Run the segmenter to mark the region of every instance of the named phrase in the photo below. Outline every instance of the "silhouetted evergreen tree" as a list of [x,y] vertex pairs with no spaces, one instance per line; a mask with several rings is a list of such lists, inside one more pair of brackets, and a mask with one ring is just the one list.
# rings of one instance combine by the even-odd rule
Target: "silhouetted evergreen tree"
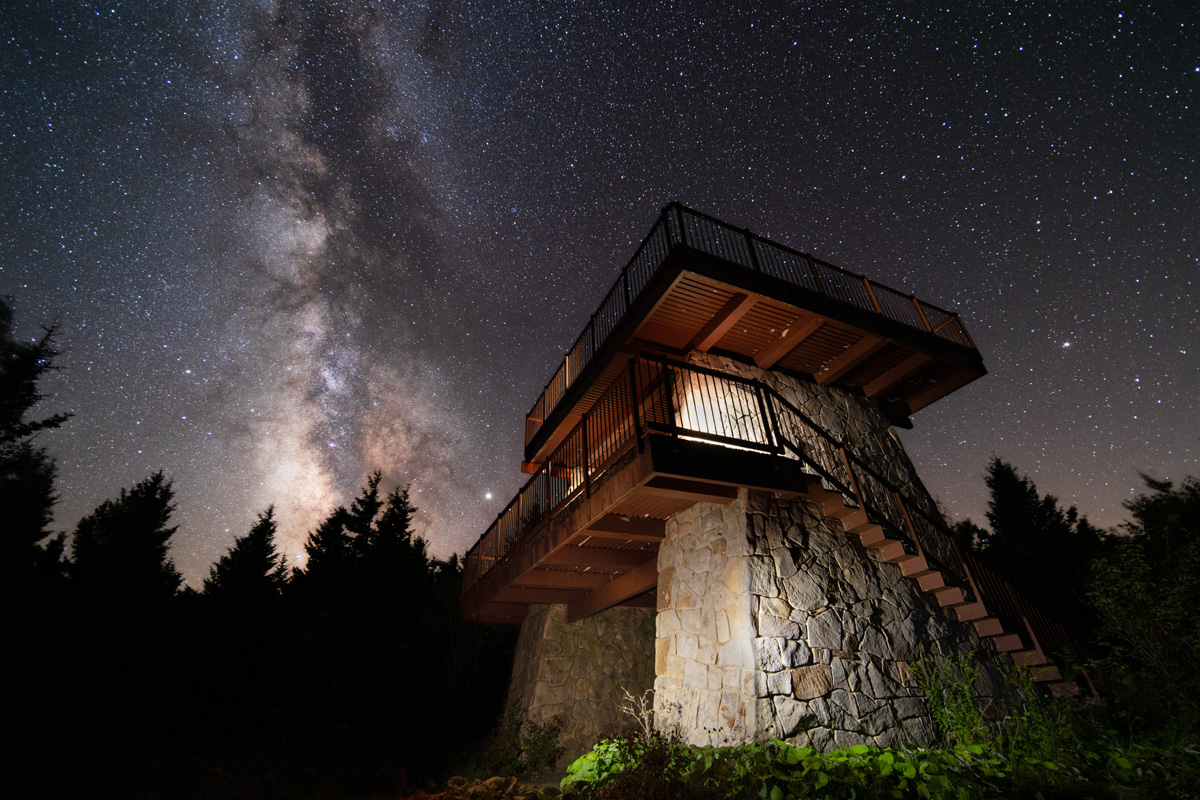
[[1142,476],[1151,492],[1125,504],[1134,517],[1118,534],[1105,538],[1103,553],[1092,562],[1091,598],[1100,616],[1100,634],[1109,651],[1097,676],[1105,680],[1101,690],[1116,700],[1136,726],[1182,725],[1193,730],[1200,729],[1200,586],[1200,479],[1187,477],[1180,486]]
[[20,343],[13,338],[13,321],[10,307],[0,299],[0,509],[4,509],[0,538],[0,566],[6,586],[15,589],[15,584],[24,584],[36,574],[56,573],[59,569],[63,551],[63,537],[56,537],[44,546],[38,545],[50,535],[49,526],[56,497],[54,487],[55,465],[44,449],[35,445],[37,433],[60,427],[70,416],[61,412],[38,420],[27,419],[31,410],[43,397],[38,389],[38,382],[53,367],[53,360],[58,354],[53,345],[55,327],[45,328],[41,339]]
[[[298,736],[301,730],[313,756],[361,783],[358,790],[385,789],[389,773],[396,782],[403,766],[411,773],[431,774],[447,754],[444,743],[470,737],[470,720],[482,720],[479,705],[499,704],[507,681],[515,630],[498,631],[465,623],[460,617],[461,570],[457,559],[443,561],[430,557],[425,540],[413,532],[414,510],[407,489],[397,488],[380,498],[381,475],[374,473],[349,508],[339,507],[313,531],[306,545],[307,565],[296,571],[286,593],[297,616],[291,639],[296,646],[286,694],[304,698],[291,729]],[[464,665],[457,658],[468,652],[474,660]]]
[[178,528],[168,525],[173,511],[173,486],[161,471],[137,483],[131,490],[122,489],[117,500],[107,500],[79,522],[74,534],[71,576],[78,590],[89,598],[116,603],[131,609],[161,604],[175,595],[183,578],[168,555],[169,541]]
[[1035,485],[1028,477],[1019,475],[1013,465],[996,457],[988,466],[985,480],[991,494],[986,514],[991,529],[986,531],[972,525],[978,549],[987,561],[1044,611],[1084,639],[1090,639],[1095,628],[1095,617],[1086,598],[1088,565],[1100,547],[1100,533],[1073,507],[1063,510],[1053,495],[1040,495]]
[[285,560],[276,550],[275,537],[277,526],[272,506],[259,515],[256,522],[246,536],[236,538],[233,547],[211,567],[209,576],[204,580],[203,589],[205,596],[214,602],[240,607],[246,610],[268,605],[276,601],[287,581],[288,575]]

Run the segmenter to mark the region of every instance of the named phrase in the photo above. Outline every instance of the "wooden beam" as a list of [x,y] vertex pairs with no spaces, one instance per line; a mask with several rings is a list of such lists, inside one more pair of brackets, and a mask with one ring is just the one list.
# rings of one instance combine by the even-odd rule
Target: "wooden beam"
[[777,339],[753,357],[757,366],[767,370],[794,349],[802,342],[818,330],[826,322],[823,318],[812,315],[802,322],[799,319]]
[[640,607],[657,608],[657,595],[656,591],[647,591],[619,604],[624,607]]
[[569,603],[583,595],[585,590],[556,589],[544,588],[523,588],[515,585],[511,585],[496,593],[488,602],[499,602],[533,604],[564,604]]
[[953,375],[949,378],[933,385],[928,389],[910,399],[907,403],[910,415],[938,399],[954,391],[980,376],[972,371],[963,369]]
[[514,585],[526,587],[534,587],[568,589],[592,589],[596,588],[609,580],[610,576],[604,573],[582,572],[552,571],[534,569],[526,572],[514,581]]
[[621,575],[599,588],[568,604],[567,613],[567,622],[573,622],[623,602],[641,594],[657,584],[658,574],[657,559]]
[[590,566],[617,569],[628,569],[640,566],[648,560],[656,560],[657,553],[653,551],[616,550],[596,547],[582,547],[569,545],[560,548],[541,559],[539,563],[552,565]]
[[932,361],[932,356],[919,352],[910,356],[898,365],[890,369],[874,380],[866,384],[862,389],[867,397],[873,398],[889,392],[901,383],[907,380]]
[[641,490],[650,494],[662,497],[727,504],[737,498],[738,487],[734,486],[662,476],[651,479]]
[[582,533],[587,535],[618,540],[660,542],[665,536],[665,520],[643,517],[630,518],[615,514],[608,514],[589,525]]
[[887,344],[887,340],[869,335],[865,335],[858,343],[848,348],[841,354],[833,359],[814,375],[814,381],[820,385],[829,385]]
[[744,293],[735,293],[725,304],[693,338],[687,348],[706,352],[720,340],[756,303],[758,297],[753,297]]

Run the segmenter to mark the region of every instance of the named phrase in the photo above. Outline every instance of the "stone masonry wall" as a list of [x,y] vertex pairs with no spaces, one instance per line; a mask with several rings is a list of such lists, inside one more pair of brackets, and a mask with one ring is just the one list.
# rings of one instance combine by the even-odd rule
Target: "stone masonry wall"
[[[910,670],[921,649],[933,653],[971,652],[982,660],[976,693],[988,698],[1001,695],[1002,675],[987,664],[991,650],[982,646],[972,627],[956,621],[895,567],[856,545],[838,523],[804,500],[781,501],[766,493],[741,490],[737,502],[727,505],[697,504],[671,518],[659,555],[658,615],[655,651],[656,724],[698,744],[729,744],[774,737],[824,748],[861,743],[887,745],[928,743],[932,734],[925,703]],[[693,351],[690,362],[768,384],[928,512],[939,513],[878,406],[869,399],[722,357]]]
[[[972,652],[987,658],[973,630],[937,608],[898,568],[858,552],[838,523],[823,517],[815,506],[803,501],[776,501],[768,493],[742,491],[737,502],[728,506],[699,503],[670,520],[659,558],[659,609],[656,648],[656,726],[678,730],[690,743],[724,745],[775,737],[824,749],[868,742],[883,746],[930,743],[932,733],[925,703],[910,670],[922,647],[932,653]],[[983,663],[975,690],[982,697],[999,697],[1002,683],[999,673]]]
[[563,761],[568,762],[584,752],[602,737],[627,728],[631,721],[622,719],[619,707],[626,689],[636,697],[653,686],[654,613],[653,609],[614,607],[571,624],[567,622],[565,605],[534,605],[523,623],[518,639],[509,696],[527,710],[532,718],[541,722],[558,715],[564,724],[559,744],[565,749]]

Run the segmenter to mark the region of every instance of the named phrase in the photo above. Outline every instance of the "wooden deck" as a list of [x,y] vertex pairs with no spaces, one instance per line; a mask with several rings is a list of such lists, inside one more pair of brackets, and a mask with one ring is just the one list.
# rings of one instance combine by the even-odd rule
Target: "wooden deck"
[[764,368],[786,369],[824,385],[834,384],[876,399],[893,423],[905,424],[908,416],[987,372],[959,317],[921,300],[682,207],[669,206],[602,303],[527,416],[525,462],[532,467],[547,456],[620,373],[630,355],[645,351],[680,356],[693,349],[733,355]]

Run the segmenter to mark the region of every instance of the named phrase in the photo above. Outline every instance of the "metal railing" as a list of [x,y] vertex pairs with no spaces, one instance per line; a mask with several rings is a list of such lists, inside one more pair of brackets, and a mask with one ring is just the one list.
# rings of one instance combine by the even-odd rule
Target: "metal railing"
[[665,208],[601,303],[526,416],[526,445],[532,440],[572,384],[604,344],[663,263],[677,246],[699,251],[804,288],[975,350],[975,346],[958,315],[866,278],[673,202]]
[[866,508],[871,516],[903,539],[913,552],[923,552],[929,562],[970,597],[970,583],[935,521],[904,494],[772,388],[762,382],[667,359],[642,357],[634,359],[534,474],[465,557],[466,588],[511,552],[515,545],[534,540],[547,521],[579,496],[587,496],[621,455],[640,444],[644,435],[670,435],[790,459],[810,474],[820,478],[827,489],[841,493],[847,505]]
[[464,593],[497,564],[537,542],[553,517],[579,498],[587,496],[623,465],[622,456],[643,444],[643,437],[657,435],[706,442],[786,459],[820,480],[827,490],[840,493],[846,506],[865,509],[869,520],[884,526],[891,537],[900,537],[909,552],[921,554],[931,568],[941,572],[946,583],[960,588],[967,600],[979,601],[1012,632],[1020,632],[1029,649],[1039,649],[1046,655],[1068,653],[1082,663],[1087,655],[1056,621],[1051,620],[955,540],[942,520],[924,511],[933,501],[909,497],[766,383],[668,359],[643,357],[631,360],[628,367],[593,406],[464,557]]

